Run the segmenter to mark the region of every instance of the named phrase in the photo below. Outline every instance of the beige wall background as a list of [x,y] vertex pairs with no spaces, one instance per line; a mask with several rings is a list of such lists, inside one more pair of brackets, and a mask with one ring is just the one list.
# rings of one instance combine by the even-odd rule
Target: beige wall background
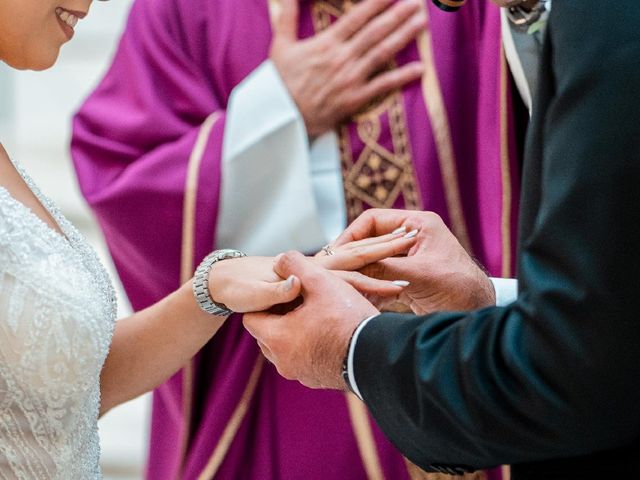
[[[117,281],[100,233],[78,190],[68,151],[71,116],[98,81],[108,66],[126,19],[132,0],[118,0],[110,2],[93,2],[89,16],[78,24],[74,40],[65,46],[55,67],[45,72],[17,72],[0,63],[0,139],[11,157],[18,160],[25,166],[44,192],[56,202],[70,219],[89,239],[111,270],[113,280]],[[115,409],[100,420],[103,471],[106,480],[127,480],[141,478],[146,455],[150,398],[146,396]],[[120,317],[129,312],[129,306],[118,284]]]

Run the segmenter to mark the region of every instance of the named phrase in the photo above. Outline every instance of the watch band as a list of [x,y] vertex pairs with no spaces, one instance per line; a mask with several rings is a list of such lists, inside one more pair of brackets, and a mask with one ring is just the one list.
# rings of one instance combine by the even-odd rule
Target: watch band
[[214,264],[224,259],[245,257],[247,255],[241,251],[230,249],[217,250],[209,254],[199,265],[194,275],[192,286],[194,295],[199,306],[202,310],[209,314],[217,316],[227,316],[233,313],[226,305],[214,302],[210,294],[209,287],[209,273]]

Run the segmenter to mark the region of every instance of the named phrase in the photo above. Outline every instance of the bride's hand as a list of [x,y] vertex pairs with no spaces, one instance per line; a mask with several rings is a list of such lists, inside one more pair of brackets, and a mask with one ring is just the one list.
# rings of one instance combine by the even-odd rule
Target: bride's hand
[[225,305],[232,311],[242,313],[262,311],[270,308],[274,305],[291,302],[300,295],[300,281],[294,277],[284,280],[274,272],[274,265],[275,261],[273,257],[248,256],[239,258],[227,259],[214,264],[209,274],[209,291],[214,302]]
[[[284,280],[273,271],[275,259],[271,257],[243,257],[220,261],[213,265],[209,274],[209,288],[212,299],[217,303],[223,304],[233,311],[242,313],[264,311],[276,305],[289,303],[300,296],[301,282],[295,277]],[[386,235],[379,237],[348,243],[331,251],[332,255],[316,255],[315,260],[326,268],[331,270],[364,294],[371,298],[382,298],[397,297],[403,290],[403,286],[390,281],[374,279],[357,272],[361,268],[386,258],[404,254],[413,246],[415,240],[396,235]]]
[[406,235],[406,231],[398,232],[354,241],[338,246],[326,245],[315,257],[316,261],[350,284],[380,309],[396,302],[399,296],[410,283],[400,278],[391,281],[377,279],[360,272],[365,271],[367,267],[387,258],[406,255],[409,250],[415,245],[415,234]]

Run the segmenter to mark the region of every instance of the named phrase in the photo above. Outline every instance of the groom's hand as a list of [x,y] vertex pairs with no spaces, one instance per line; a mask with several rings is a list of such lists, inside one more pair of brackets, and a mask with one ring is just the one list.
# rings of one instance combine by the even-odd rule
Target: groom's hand
[[495,292],[489,278],[463,248],[438,215],[431,212],[373,209],[367,211],[354,221],[338,239],[335,245],[340,245],[404,228],[407,233],[417,230],[416,243],[409,251],[407,256],[385,259],[362,270],[365,274],[381,279],[402,279],[410,282],[401,295],[400,301],[410,306],[415,314],[424,314],[444,310],[471,310],[495,304]]
[[311,388],[327,388],[344,390],[346,386],[341,376],[341,369],[351,335],[361,321],[378,313],[377,309],[350,285],[298,252],[290,252],[279,257],[274,268],[281,277],[295,276],[301,280],[303,302],[298,308],[283,315],[263,313],[245,315],[243,321],[246,328],[257,340],[266,358],[274,364],[281,375],[288,379],[294,379]]

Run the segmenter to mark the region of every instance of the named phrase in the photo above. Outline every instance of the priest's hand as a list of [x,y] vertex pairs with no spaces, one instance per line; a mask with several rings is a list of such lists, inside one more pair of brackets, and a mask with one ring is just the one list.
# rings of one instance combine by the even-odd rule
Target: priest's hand
[[324,388],[345,390],[346,386],[341,378],[341,367],[353,332],[361,321],[378,313],[377,309],[350,285],[309,259],[296,252],[290,252],[280,257],[274,267],[279,276],[294,276],[301,280],[303,301],[299,307],[283,315],[268,313],[249,314],[244,316],[244,326],[256,339],[266,358],[274,364],[281,375],[290,380],[298,380],[310,388]]
[[325,30],[308,39],[298,40],[299,18],[299,0],[282,0],[280,12],[274,23],[270,56],[305,121],[308,133],[312,137],[318,136],[334,128],[341,121],[362,109],[368,103],[374,99],[419,78],[422,74],[423,68],[421,62],[413,62],[389,71],[383,70],[396,54],[426,28],[426,18],[421,9],[421,0],[365,0],[357,4]]
[[415,314],[424,314],[445,310],[471,310],[495,304],[495,293],[492,283],[484,272],[460,244],[438,215],[431,212],[373,209],[365,212],[348,227],[335,243],[336,247],[393,231],[398,229],[410,235],[415,235],[416,243],[409,251],[407,256],[384,259],[363,269],[363,273],[381,279],[402,279],[410,282],[399,298],[400,302],[407,304]]

